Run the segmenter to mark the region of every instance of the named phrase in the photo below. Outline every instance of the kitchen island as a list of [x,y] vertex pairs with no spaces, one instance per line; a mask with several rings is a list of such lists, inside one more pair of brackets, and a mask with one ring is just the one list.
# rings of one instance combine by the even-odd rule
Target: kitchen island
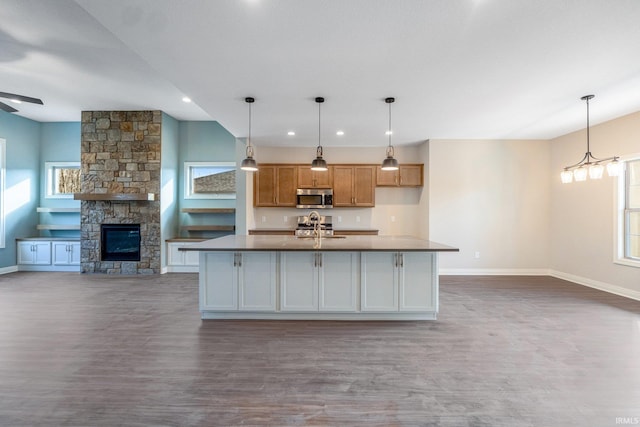
[[457,252],[457,248],[413,237],[369,236],[350,236],[339,238],[322,238],[320,242],[312,238],[298,238],[291,236],[255,236],[233,235],[181,247],[181,251],[199,251],[199,301],[202,319],[390,320],[436,320],[438,309],[438,252]]

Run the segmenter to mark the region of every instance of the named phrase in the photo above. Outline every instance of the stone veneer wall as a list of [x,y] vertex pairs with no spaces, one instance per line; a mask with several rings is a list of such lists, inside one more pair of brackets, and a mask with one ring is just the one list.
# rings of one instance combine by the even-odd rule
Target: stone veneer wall
[[[160,164],[162,111],[83,111],[82,115],[81,146],[81,192],[85,194],[155,194],[155,201],[81,200],[81,273],[132,274],[159,274],[161,254],[160,195]],[[141,261],[101,261],[100,246],[100,224],[141,224]]]

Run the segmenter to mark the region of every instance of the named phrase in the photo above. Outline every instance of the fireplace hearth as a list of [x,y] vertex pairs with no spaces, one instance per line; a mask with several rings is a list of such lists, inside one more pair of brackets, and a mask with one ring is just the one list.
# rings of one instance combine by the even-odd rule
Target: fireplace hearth
[[140,224],[101,224],[101,261],[140,261],[140,244],[141,240],[140,233]]

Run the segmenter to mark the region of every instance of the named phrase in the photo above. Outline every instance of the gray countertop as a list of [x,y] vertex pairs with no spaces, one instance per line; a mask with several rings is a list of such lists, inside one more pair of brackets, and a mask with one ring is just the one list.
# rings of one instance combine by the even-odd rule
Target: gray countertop
[[430,241],[408,236],[348,236],[344,238],[323,238],[320,248],[315,247],[314,239],[292,237],[294,236],[262,235],[253,236],[241,235],[230,235],[185,246],[179,249],[185,251],[346,251],[367,252],[371,251],[438,252],[458,252],[458,248]]

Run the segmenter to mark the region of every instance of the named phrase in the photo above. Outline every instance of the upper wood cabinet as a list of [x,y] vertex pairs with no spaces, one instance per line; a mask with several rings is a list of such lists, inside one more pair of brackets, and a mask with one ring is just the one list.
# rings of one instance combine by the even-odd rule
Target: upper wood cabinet
[[383,171],[380,166],[377,166],[376,171],[376,186],[382,186],[395,187],[399,186],[408,187],[420,187],[424,185],[424,168],[423,164],[401,164],[398,170],[394,171]]
[[298,188],[332,188],[333,184],[333,166],[329,166],[327,171],[312,171],[310,165],[298,165],[297,168]]
[[261,164],[258,171],[254,173],[254,207],[274,207],[278,206],[285,207],[296,207],[297,167],[294,165],[271,165]]
[[371,207],[375,206],[375,197],[376,167],[372,165],[334,165],[334,171],[333,194],[333,203],[334,207]]

